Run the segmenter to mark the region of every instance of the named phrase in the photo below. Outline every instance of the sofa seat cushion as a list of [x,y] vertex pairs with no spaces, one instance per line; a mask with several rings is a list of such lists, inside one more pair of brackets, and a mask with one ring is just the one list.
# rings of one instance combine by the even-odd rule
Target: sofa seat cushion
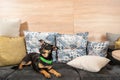
[[[24,67],[24,69],[22,70],[17,70],[12,74],[8,77],[7,76],[7,80],[47,80],[44,76],[39,73],[35,72],[31,67]],[[62,77],[58,78],[56,78],[53,74],[51,78],[51,79],[48,80],[80,80],[80,79],[79,75],[75,69],[65,64],[60,63],[62,64],[58,63],[59,64],[55,63],[53,65],[54,69],[62,74]]]
[[0,67],[0,80],[3,80],[8,76],[14,72],[14,70],[10,68],[13,66],[7,66],[5,67]]
[[108,68],[108,64],[106,67],[101,70],[101,71],[97,73],[89,72],[84,70],[80,70],[80,68],[78,71],[80,75],[81,79],[79,80],[119,80],[120,78],[120,66],[119,65],[113,66],[109,66],[112,68]]

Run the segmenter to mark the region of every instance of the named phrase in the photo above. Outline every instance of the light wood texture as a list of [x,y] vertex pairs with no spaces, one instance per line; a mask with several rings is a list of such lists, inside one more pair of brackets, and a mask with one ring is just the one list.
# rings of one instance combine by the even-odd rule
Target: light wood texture
[[120,0],[77,0],[75,1],[74,12],[74,31],[75,33],[79,32],[83,32],[87,31],[91,34],[88,35],[92,37],[89,38],[92,40],[95,38],[97,38],[97,40],[101,40],[100,39],[104,40],[105,38],[105,36],[106,32],[119,33],[120,33]]
[[[27,24],[28,28],[25,28],[31,31],[50,32],[70,33],[85,32],[87,31],[90,32],[90,35],[96,35],[93,33],[99,33],[104,34],[100,37],[104,38],[105,33],[108,32],[116,33],[120,33],[120,0],[0,0],[0,18],[6,17],[19,18],[22,20],[22,23],[27,22]],[[21,29],[22,31],[24,28]]]
[[0,0],[0,17],[9,17],[16,18],[16,17],[21,19],[23,23],[24,22],[27,22],[28,24],[28,28],[30,31],[34,31],[49,32],[53,32],[68,33],[72,33],[74,32],[73,25],[74,25],[73,22],[73,16],[74,18],[73,11],[73,0]]
[[[95,32],[99,32],[103,31],[104,32],[105,30],[114,32],[120,32],[120,31],[118,31],[118,30],[120,26],[120,0],[77,0],[77,3],[75,5],[75,30],[76,28],[75,32],[79,31],[80,30],[79,27],[83,29],[85,27],[84,31],[85,30],[90,31],[95,30]],[[100,27],[102,28],[99,28]]]

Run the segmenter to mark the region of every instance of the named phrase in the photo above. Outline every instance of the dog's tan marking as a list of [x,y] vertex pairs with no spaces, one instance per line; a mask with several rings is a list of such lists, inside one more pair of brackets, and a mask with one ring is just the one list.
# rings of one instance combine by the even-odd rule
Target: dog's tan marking
[[44,66],[44,65],[40,63],[38,64],[39,68],[47,68],[48,70],[52,68],[52,66]]
[[47,50],[43,49],[44,54],[41,55],[44,57],[48,57],[49,54],[51,50]]
[[53,74],[57,77],[61,77],[61,74],[55,70],[54,69],[50,69],[49,72]]
[[51,76],[47,71],[43,70],[41,70],[40,73],[42,74],[47,78],[51,78]]
[[24,65],[31,65],[32,63],[32,61],[29,61],[29,62]]
[[45,66],[43,64],[39,63],[38,66],[40,68],[45,68]]
[[23,66],[25,65],[28,66],[26,65],[31,65],[32,63],[30,60],[27,64],[25,61],[22,61],[19,66],[19,69],[23,69]]
[[19,66],[19,69],[23,69],[23,64],[24,66],[26,62],[22,61]]
[[53,66],[45,66],[45,69],[46,67],[49,71],[52,67]]

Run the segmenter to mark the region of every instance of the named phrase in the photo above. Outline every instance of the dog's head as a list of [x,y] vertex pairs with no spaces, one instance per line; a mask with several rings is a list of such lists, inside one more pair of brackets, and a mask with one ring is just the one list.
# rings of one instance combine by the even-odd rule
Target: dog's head
[[42,56],[46,58],[49,57],[53,56],[52,55],[52,51],[54,50],[54,51],[58,49],[56,46],[50,44],[45,42],[44,40],[39,40],[41,45],[41,48],[39,50]]

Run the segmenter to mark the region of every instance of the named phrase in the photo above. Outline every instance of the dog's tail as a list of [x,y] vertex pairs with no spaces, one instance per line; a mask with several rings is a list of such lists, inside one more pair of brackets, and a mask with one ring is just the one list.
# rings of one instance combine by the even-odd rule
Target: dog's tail
[[11,69],[17,70],[19,66],[17,65],[13,66],[12,65]]

